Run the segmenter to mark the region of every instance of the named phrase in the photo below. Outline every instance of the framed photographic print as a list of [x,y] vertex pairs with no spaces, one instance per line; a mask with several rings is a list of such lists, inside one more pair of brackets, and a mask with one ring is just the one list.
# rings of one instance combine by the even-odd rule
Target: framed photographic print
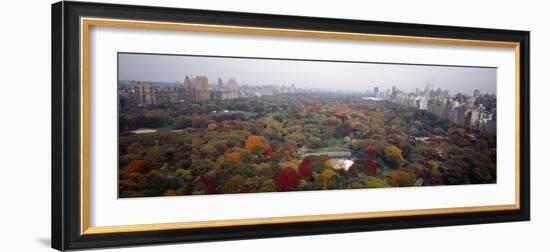
[[529,220],[529,31],[520,31],[306,17],[75,2],[62,2],[52,5],[52,248],[63,250],[161,243],[238,239],[471,224]]

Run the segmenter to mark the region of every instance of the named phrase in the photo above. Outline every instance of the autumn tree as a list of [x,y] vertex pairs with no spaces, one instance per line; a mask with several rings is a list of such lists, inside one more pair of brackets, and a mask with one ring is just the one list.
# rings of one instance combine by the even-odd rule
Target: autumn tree
[[388,176],[392,185],[397,186],[403,187],[404,186],[411,186],[415,184],[414,177],[410,173],[400,170],[396,170],[398,171],[392,171]]
[[336,172],[332,169],[325,169],[321,174],[321,178],[323,181],[323,188],[324,190],[328,189],[328,183],[331,178],[336,175]]
[[369,176],[365,176],[363,180],[363,182],[367,187],[368,188],[383,188],[390,187],[390,186],[386,181],[376,177]]
[[307,157],[305,157],[300,164],[298,170],[301,175],[305,178],[310,178],[312,175],[313,170],[311,166],[312,163],[311,158]]
[[146,173],[148,172],[146,164],[147,163],[143,160],[133,160],[127,165],[123,168],[123,173],[127,174],[134,173]]
[[384,155],[386,160],[390,165],[391,167],[396,168],[400,168],[404,161],[401,151],[397,146],[393,145],[388,145],[388,146],[384,148]]
[[[412,170],[417,179],[421,178],[422,180],[421,186],[425,186],[440,185],[443,183],[443,178],[441,172],[440,173],[438,169],[433,169],[433,164],[431,164],[429,168],[418,163],[415,163],[408,167],[408,169]],[[429,160],[428,162],[431,163]]]
[[375,146],[371,145],[367,145],[363,147],[363,151],[366,158],[373,159],[375,158],[378,152],[378,150]]
[[208,194],[212,194],[216,193],[217,183],[215,179],[212,176],[208,175],[204,175],[199,178],[198,182],[203,183],[206,187],[206,191]]
[[194,179],[194,177],[191,170],[180,168],[175,171],[175,175],[182,179],[189,181]]
[[158,170],[154,169],[147,174],[146,179],[146,196],[151,196],[158,195],[162,193],[167,189],[172,189],[170,184],[168,180],[164,179],[160,174]]
[[361,164],[364,166],[366,174],[370,175],[371,176],[375,175],[377,173],[378,167],[376,163],[372,160],[370,159],[365,159],[361,161]]
[[357,177],[358,175],[357,167],[354,165],[353,165],[346,170],[348,171],[346,171],[349,176],[353,177]]
[[173,125],[174,128],[177,129],[184,129],[188,127],[191,127],[193,122],[192,121],[191,117],[183,115],[180,115],[176,120]]
[[344,142],[347,143],[351,143],[352,139],[350,136],[345,136],[343,139]]
[[292,191],[296,186],[301,178],[300,174],[293,169],[294,168],[286,167],[281,171],[276,174],[275,173],[274,180],[275,184],[278,191]]
[[262,154],[265,150],[271,149],[271,147],[263,137],[255,135],[251,135],[246,139],[244,149],[251,153],[255,150],[256,146],[259,146],[261,149]]
[[[338,95],[331,96],[305,93],[300,95],[264,97],[250,97],[230,100],[214,99],[199,102],[163,103],[137,107],[122,107],[119,114],[119,133],[118,156],[119,180],[118,185],[120,197],[132,197],[251,192],[266,192],[300,190],[372,188],[395,186],[458,184],[493,183],[496,179],[496,137],[443,120],[428,112],[390,103],[379,103]],[[299,158],[306,153],[320,153],[343,149],[349,149],[353,165],[346,169],[343,162],[332,160],[326,155],[314,154],[305,158]],[[140,128],[156,129],[155,133],[141,134],[131,131]],[[428,136],[428,141],[412,138]]]
[[439,167],[439,163],[435,160],[429,160],[428,162],[427,160],[426,166],[429,170],[433,172],[438,171]]
[[268,179],[264,181],[263,181],[258,191],[261,192],[273,192],[277,190],[276,184],[275,183],[273,179]]
[[241,152],[237,150],[227,153],[225,159],[228,161],[232,162],[237,165],[240,165],[241,159]]
[[235,193],[240,192],[241,189],[244,185],[246,181],[245,180],[242,176],[238,175],[230,178],[224,183],[223,189],[223,193]]
[[191,123],[193,128],[206,128],[208,125],[208,120],[207,116],[203,115],[193,115],[191,119]]

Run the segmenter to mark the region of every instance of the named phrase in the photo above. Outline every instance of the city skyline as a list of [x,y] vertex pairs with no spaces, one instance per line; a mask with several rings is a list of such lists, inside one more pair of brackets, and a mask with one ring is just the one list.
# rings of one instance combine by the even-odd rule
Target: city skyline
[[438,89],[447,90],[452,94],[460,93],[471,94],[477,89],[482,93],[491,94],[496,94],[496,68],[480,67],[438,66],[373,63],[328,62],[321,61],[258,59],[197,56],[137,54],[119,53],[119,81],[128,80],[134,80],[160,82],[183,82],[186,76],[207,76],[209,84],[213,84],[220,78],[225,81],[234,77],[240,85],[267,85],[288,86],[294,83],[297,88],[326,90],[359,91],[363,92],[372,91],[375,86],[382,92],[395,87],[404,92],[411,92],[418,88],[423,89],[427,86],[431,89]]

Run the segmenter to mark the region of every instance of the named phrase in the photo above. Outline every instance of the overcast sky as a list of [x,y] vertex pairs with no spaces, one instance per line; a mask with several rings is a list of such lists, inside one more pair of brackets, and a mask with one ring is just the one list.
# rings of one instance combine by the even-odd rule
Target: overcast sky
[[231,76],[240,84],[257,85],[271,84],[276,85],[289,85],[294,82],[297,88],[311,88],[356,91],[363,91],[372,90],[377,85],[382,92],[395,85],[398,89],[408,92],[418,88],[422,90],[428,85],[433,89],[441,88],[446,89],[452,94],[460,92],[472,94],[475,89],[479,89],[483,93],[496,94],[496,68],[463,67],[429,66],[390,64],[362,63],[328,62],[260,59],[211,57],[167,55],[131,54],[119,53],[119,80],[157,81],[168,82],[183,81],[186,75],[193,76],[203,75],[208,77],[209,83],[217,83],[217,79],[221,78],[225,84]]

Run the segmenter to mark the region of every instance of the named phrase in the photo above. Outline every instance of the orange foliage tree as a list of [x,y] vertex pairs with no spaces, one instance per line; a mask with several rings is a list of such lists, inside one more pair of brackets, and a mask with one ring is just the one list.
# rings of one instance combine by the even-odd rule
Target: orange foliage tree
[[271,150],[271,146],[269,144],[263,137],[255,135],[250,135],[247,139],[245,143],[245,147],[244,147],[248,152],[252,152],[256,146],[258,146],[262,147],[263,151],[270,150]]
[[395,186],[412,186],[414,183],[413,178],[411,174],[404,171],[397,170],[399,171],[392,171],[389,175],[390,180],[391,178],[391,183]]
[[123,168],[123,172],[126,174],[135,173],[148,173],[146,163],[144,160],[133,160],[127,165]]
[[241,154],[240,151],[233,151],[231,152],[226,154],[226,160],[239,164],[241,160],[240,157]]

